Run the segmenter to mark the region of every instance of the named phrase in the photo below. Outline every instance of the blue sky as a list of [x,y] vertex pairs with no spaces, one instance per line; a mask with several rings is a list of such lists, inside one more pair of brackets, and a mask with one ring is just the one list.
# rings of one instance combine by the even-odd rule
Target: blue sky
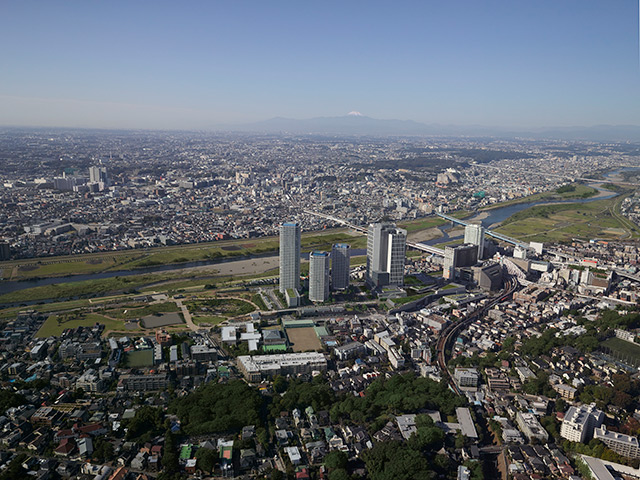
[[640,124],[640,79],[637,0],[500,0],[427,0],[412,2],[345,1],[166,1],[3,1],[0,12],[0,125],[40,125],[129,128],[211,129],[220,124],[258,121],[277,116],[300,118],[343,115],[353,110],[375,118],[410,119],[427,123],[523,127],[613,124]]

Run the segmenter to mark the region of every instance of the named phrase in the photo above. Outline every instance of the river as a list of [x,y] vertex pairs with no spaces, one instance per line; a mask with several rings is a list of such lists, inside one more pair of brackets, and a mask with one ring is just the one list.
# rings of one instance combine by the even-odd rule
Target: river
[[[531,202],[516,204],[484,211],[486,214],[481,221],[482,225],[486,228],[495,227],[516,213],[534,206],[563,203],[584,203],[611,198],[617,194],[601,187],[602,183],[595,183],[588,186],[597,189],[600,193],[593,197],[582,199],[558,200],[553,200],[537,202]],[[422,243],[432,246],[450,241],[456,240],[463,237],[463,232],[452,236],[449,235],[450,224],[439,227],[443,235],[439,237],[431,239]],[[470,220],[474,220],[473,216]]]
[[[95,280],[123,276],[138,275],[147,273],[166,272],[176,271],[188,268],[212,265],[243,260],[273,256],[273,252],[254,255],[234,257],[207,261],[190,262],[181,264],[160,265],[129,270],[112,271],[89,274],[83,274],[64,277],[49,278],[15,281],[0,281],[0,295],[25,289],[41,286],[89,280]],[[554,203],[584,203],[614,197],[616,193],[601,188],[601,183],[590,185],[602,192],[597,196],[585,199],[523,203],[501,207],[486,211],[486,215],[482,220],[482,224],[486,227],[493,226],[504,221],[515,213],[533,206]],[[448,231],[449,225],[440,227],[443,236],[424,242],[429,245],[434,245],[462,238],[462,233],[451,237]],[[365,255],[367,249],[352,249],[351,256]],[[302,260],[308,260],[308,253],[301,253]]]

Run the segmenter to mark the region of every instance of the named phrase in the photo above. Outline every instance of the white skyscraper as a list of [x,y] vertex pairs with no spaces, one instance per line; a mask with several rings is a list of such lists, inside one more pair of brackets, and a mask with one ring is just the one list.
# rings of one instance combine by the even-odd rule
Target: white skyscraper
[[309,269],[309,299],[314,302],[325,302],[329,297],[329,254],[326,252],[312,252],[309,258],[310,262]]
[[466,244],[472,244],[478,246],[478,258],[479,260],[483,258],[484,250],[484,237],[485,233],[484,229],[482,225],[476,224],[469,224],[465,227],[464,242]]
[[350,266],[350,246],[347,244],[335,244],[332,249],[331,256],[331,286],[332,290],[342,290],[348,288],[349,284]]
[[279,289],[282,294],[288,289],[300,290],[300,260],[301,238],[301,228],[299,224],[294,222],[287,222],[280,225],[280,243],[279,258],[280,276]]
[[108,181],[107,168],[103,166],[93,166],[89,168],[90,182],[95,183],[100,183],[100,182],[105,184],[105,186],[108,185]]
[[367,241],[367,282],[373,286],[380,286],[391,285],[402,286],[404,282],[404,266],[407,234],[406,230],[396,228],[394,224],[384,223],[378,223],[369,225]]

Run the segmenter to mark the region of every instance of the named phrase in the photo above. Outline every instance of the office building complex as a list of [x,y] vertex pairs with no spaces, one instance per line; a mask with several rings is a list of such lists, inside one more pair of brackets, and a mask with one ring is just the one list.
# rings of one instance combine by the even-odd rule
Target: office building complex
[[316,371],[323,372],[327,370],[327,362],[325,357],[322,353],[312,352],[307,352],[303,353],[282,354],[249,356],[238,356],[237,363],[239,369],[247,380],[251,382],[256,382],[266,378],[272,378],[277,375],[294,375]]
[[570,441],[583,443],[587,442],[592,438],[594,429],[602,425],[604,418],[604,413],[596,408],[594,403],[589,405],[571,406],[566,413],[561,426],[560,436]]
[[347,244],[335,244],[332,249],[331,256],[331,286],[332,290],[341,290],[349,288],[350,262],[350,246]]
[[377,223],[369,225],[367,240],[367,282],[374,287],[390,285],[401,286],[404,284],[404,268],[407,234],[406,230],[396,228],[394,224],[382,223]]
[[443,266],[443,276],[445,279],[452,280],[455,278],[455,268],[468,267],[475,265],[478,259],[478,245],[466,244],[455,247],[445,247],[444,261]]
[[478,245],[477,259],[483,259],[484,249],[484,236],[485,232],[482,225],[472,224],[468,224],[465,228],[464,239],[464,243],[467,244]]
[[106,167],[100,166],[93,166],[89,168],[90,182],[95,183],[102,182],[106,184],[108,183],[108,178],[107,171]]
[[309,268],[309,299],[314,302],[323,302],[327,300],[329,296],[329,254],[326,252],[311,252],[309,259],[310,263]]
[[279,289],[281,293],[285,293],[289,289],[299,290],[300,286],[300,260],[301,238],[301,228],[299,224],[295,222],[285,222],[280,227],[280,239],[279,262],[280,279],[279,284]]
[[534,414],[530,412],[522,412],[518,411],[516,415],[516,422],[519,428],[530,442],[533,441],[538,441],[544,443],[548,442],[548,433],[542,426]]

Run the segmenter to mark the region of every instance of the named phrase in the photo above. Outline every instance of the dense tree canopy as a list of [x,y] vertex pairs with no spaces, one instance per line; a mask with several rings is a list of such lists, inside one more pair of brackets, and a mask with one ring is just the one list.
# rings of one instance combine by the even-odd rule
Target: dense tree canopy
[[129,440],[138,441],[142,443],[150,441],[152,438],[161,434],[163,430],[164,416],[163,412],[158,408],[148,406],[144,406],[135,411],[135,415],[132,419],[123,421],[123,427],[127,428],[126,439]]
[[26,404],[27,402],[24,396],[20,394],[18,394],[6,389],[0,389],[0,413],[4,413],[9,408],[13,407],[17,407],[21,405]]
[[356,423],[361,423],[378,418],[385,414],[393,414],[414,413],[424,409],[436,409],[447,415],[453,414],[456,407],[462,406],[466,403],[464,399],[452,393],[445,382],[439,383],[429,379],[416,376],[412,373],[394,376],[388,379],[380,378],[374,381],[367,389],[364,397],[358,397],[348,396],[331,408],[331,416],[334,421],[348,419]]
[[260,419],[259,414],[262,404],[262,396],[244,382],[239,380],[233,380],[225,384],[210,383],[200,387],[190,394],[174,401],[170,406],[170,411],[178,415],[182,423],[182,428],[187,434],[196,435],[211,433],[234,432],[239,431],[244,425],[257,425]]

